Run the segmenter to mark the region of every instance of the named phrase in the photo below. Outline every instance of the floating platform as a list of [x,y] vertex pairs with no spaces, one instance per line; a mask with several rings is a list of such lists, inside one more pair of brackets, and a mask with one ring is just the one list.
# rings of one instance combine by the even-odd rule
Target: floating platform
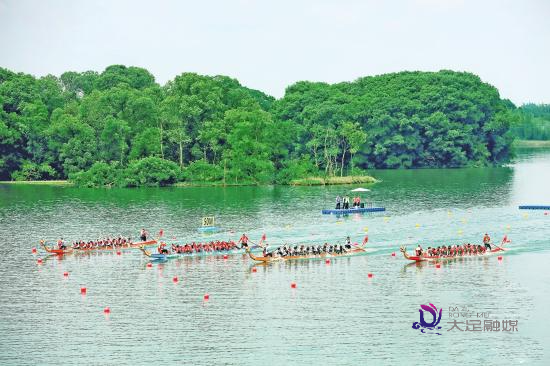
[[374,212],[380,212],[385,211],[385,207],[367,207],[363,208],[359,208],[341,209],[326,209],[322,210],[322,214],[351,214],[355,213]]
[[521,205],[520,204],[519,209],[528,210],[550,210],[550,205]]
[[199,232],[206,233],[213,233],[218,232],[222,229],[220,227],[214,226],[202,226],[204,227],[200,227],[197,229]]

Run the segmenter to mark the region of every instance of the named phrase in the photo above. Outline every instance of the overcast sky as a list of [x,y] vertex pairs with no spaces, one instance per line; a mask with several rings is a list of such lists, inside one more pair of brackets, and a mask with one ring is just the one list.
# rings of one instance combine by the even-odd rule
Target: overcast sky
[[221,74],[237,78],[244,85],[281,97],[288,85],[300,80],[335,82],[353,80],[357,77],[406,70],[433,70],[448,69],[473,72],[499,89],[502,96],[518,104],[526,102],[550,102],[550,0],[317,0],[313,1],[283,0],[270,1],[236,0],[156,1],[0,0],[0,66],[41,76],[49,73],[59,75],[65,71],[102,70],[110,64],[140,65],[152,72],[161,84],[183,72],[195,72],[212,75]]

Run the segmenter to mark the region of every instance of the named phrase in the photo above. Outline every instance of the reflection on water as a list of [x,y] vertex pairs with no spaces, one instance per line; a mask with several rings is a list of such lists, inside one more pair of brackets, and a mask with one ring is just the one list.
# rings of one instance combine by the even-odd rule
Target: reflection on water
[[[0,364],[208,364],[304,364],[322,361],[328,364],[519,364],[548,364],[550,338],[545,327],[546,305],[550,299],[549,251],[550,217],[542,212],[519,212],[518,203],[549,203],[550,152],[521,152],[516,163],[504,168],[393,171],[373,171],[383,181],[362,198],[384,205],[389,211],[380,214],[337,217],[320,214],[320,209],[333,206],[334,197],[353,187],[254,187],[99,190],[64,187],[0,185],[0,255],[5,259],[0,268]],[[40,238],[86,239],[119,234],[135,236],[142,226],[153,232],[164,229],[167,237],[182,240],[237,237],[244,231],[255,241],[265,232],[270,243],[317,243],[342,241],[349,234],[356,242],[369,234],[369,252],[366,256],[331,259],[330,265],[321,260],[276,263],[264,266],[255,264],[246,256],[186,258],[148,266],[146,258],[137,251],[75,255],[62,258],[48,256],[40,266],[30,251]],[[490,311],[494,319],[514,319],[520,321],[517,334],[453,332],[439,336],[421,335],[410,327],[418,318],[418,306],[430,302],[442,308],[461,303],[481,311]],[[467,241],[478,242],[487,230],[498,241],[505,233],[513,240],[502,262],[493,257],[458,260],[441,265],[405,263],[398,246],[429,245]],[[215,215],[220,227],[236,230],[203,237],[196,232],[202,216]],[[87,286],[87,295],[80,295],[80,286]],[[112,314],[105,316],[102,310],[109,305]],[[502,349],[514,345],[508,353]]]

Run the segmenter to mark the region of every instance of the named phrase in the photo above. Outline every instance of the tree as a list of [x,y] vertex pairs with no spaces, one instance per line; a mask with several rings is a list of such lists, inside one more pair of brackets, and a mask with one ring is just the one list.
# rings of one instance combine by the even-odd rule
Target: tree
[[[354,169],[383,168],[451,167],[497,165],[510,161],[512,138],[550,138],[550,106],[527,105],[517,108],[510,101],[500,98],[498,90],[473,74],[443,70],[438,72],[403,72],[360,78],[354,81],[334,84],[300,81],[288,87],[283,98],[277,100],[259,91],[244,87],[237,80],[224,76],[211,76],[183,73],[161,87],[146,69],[113,64],[103,71],[65,72],[59,77],[50,75],[38,78],[0,68],[0,179],[43,179],[71,177],[82,182],[93,174],[99,174],[91,186],[112,185],[131,186],[183,179],[183,166],[186,179],[244,183],[290,182],[303,177],[352,173]],[[127,175],[139,168],[171,169],[171,164],[177,164],[177,172],[164,179],[144,176],[136,180]]]
[[224,157],[229,160],[230,173],[234,178],[236,183],[243,180],[251,180],[258,183],[271,181],[273,179],[274,167],[271,159],[272,149],[269,142],[270,138],[274,131],[275,127],[270,115],[258,108],[253,110],[246,110],[236,109],[227,112],[225,118],[227,123],[234,126],[228,137],[229,148],[225,152]]
[[130,131],[128,124],[123,120],[117,119],[113,117],[109,117],[106,119],[105,126],[100,137],[100,149],[102,158],[107,161],[119,161],[122,166],[129,147],[127,141]]
[[133,142],[129,156],[130,160],[133,160],[146,157],[157,156],[161,155],[160,149],[156,142],[160,138],[159,134],[159,130],[151,127],[152,128],[148,128],[139,134],[134,138]]
[[350,157],[349,161],[351,170],[353,167],[353,155],[357,153],[361,147],[366,141],[367,135],[362,129],[358,122],[353,122],[345,121],[341,126],[339,130],[339,134],[341,139],[341,147],[342,151],[341,160],[341,170],[340,175],[343,176],[344,165],[344,161],[346,153],[348,152],[350,153]]

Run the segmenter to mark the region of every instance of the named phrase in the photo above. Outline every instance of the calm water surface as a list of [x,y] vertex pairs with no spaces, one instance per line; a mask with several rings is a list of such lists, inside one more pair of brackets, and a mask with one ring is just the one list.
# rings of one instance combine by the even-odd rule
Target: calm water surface
[[[550,204],[550,150],[521,151],[516,162],[504,168],[372,172],[384,182],[373,186],[367,198],[388,208],[386,214],[339,217],[320,215],[321,208],[332,206],[334,197],[351,187],[268,187],[99,190],[58,187],[0,185],[0,296],[0,365],[112,364],[117,365],[153,364],[225,365],[374,364],[550,364],[550,346],[548,304],[550,300],[550,216],[541,211],[518,211],[517,204]],[[137,251],[66,256],[62,258],[46,258],[41,266],[30,250],[42,238],[88,239],[108,235],[135,235],[142,226],[155,232],[162,228],[168,238],[183,240],[237,237],[244,231],[255,241],[265,232],[270,243],[337,242],[349,235],[359,242],[368,231],[370,248],[367,256],[335,259],[327,266],[324,261],[309,261],[261,266],[253,274],[250,260],[241,256],[182,259],[146,267],[147,260]],[[411,247],[420,241],[426,245],[479,240],[486,231],[499,240],[506,233],[512,240],[502,262],[493,257],[454,261],[436,269],[433,265],[413,266],[399,256],[399,245]],[[477,312],[489,312],[490,320],[518,320],[518,332],[468,332],[450,331],[448,307],[461,305]],[[419,305],[431,303],[444,308],[441,335],[422,334],[410,326],[419,319]],[[215,215],[220,226],[237,231],[203,238],[196,231],[202,216]],[[88,295],[80,296],[79,286],[87,286]],[[102,314],[105,306],[110,306],[111,315]],[[211,294],[208,302],[202,301],[205,293]],[[290,289],[290,282],[297,282],[297,289]],[[181,280],[176,284],[171,281],[175,275]]]

